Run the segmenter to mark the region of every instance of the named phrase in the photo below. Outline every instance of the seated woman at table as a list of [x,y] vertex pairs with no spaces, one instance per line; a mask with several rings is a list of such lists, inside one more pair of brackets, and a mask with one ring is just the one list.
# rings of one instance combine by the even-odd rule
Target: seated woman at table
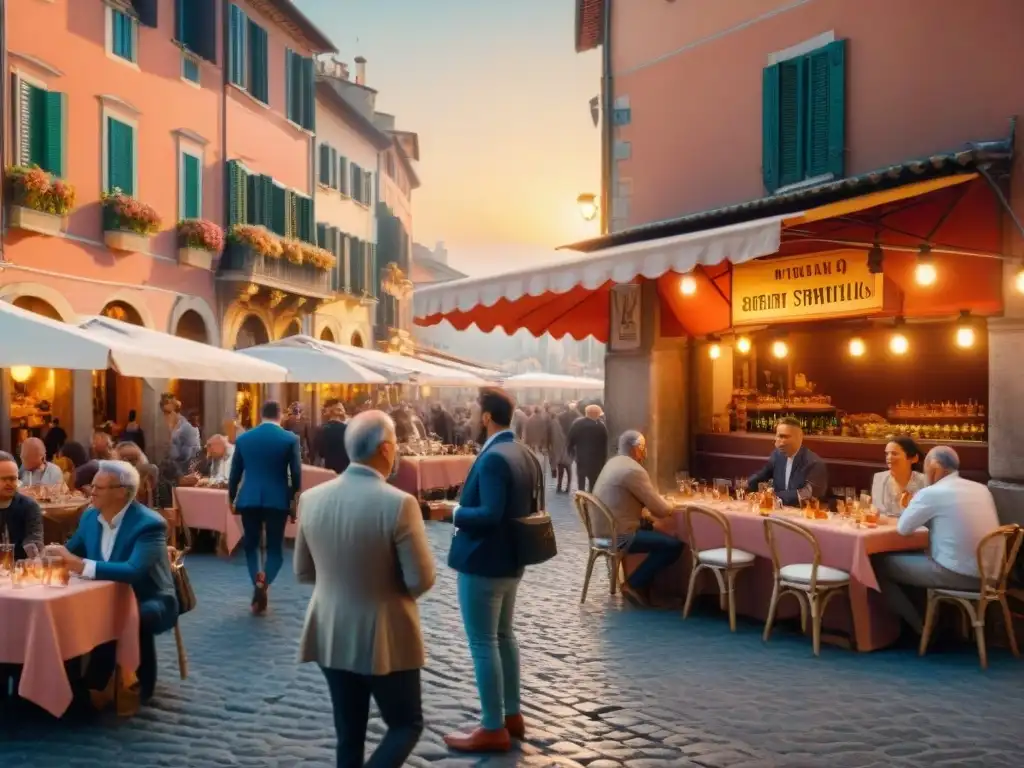
[[[167,524],[163,517],[136,501],[140,480],[136,469],[124,461],[101,461],[92,485],[92,505],[83,514],[76,533],[61,552],[70,571],[85,578],[130,584],[138,602],[140,621],[140,664],[138,675],[141,696],[144,701],[152,697],[157,675],[155,636],[173,628],[177,622],[178,606],[166,545]],[[92,651],[86,678],[89,687],[109,692],[116,661],[116,648],[112,642]]]
[[924,473],[915,470],[922,460],[922,455],[915,441],[907,436],[898,436],[889,441],[885,448],[885,459],[888,470],[874,474],[871,489],[872,504],[884,515],[898,517],[909,504],[914,495],[928,484]]

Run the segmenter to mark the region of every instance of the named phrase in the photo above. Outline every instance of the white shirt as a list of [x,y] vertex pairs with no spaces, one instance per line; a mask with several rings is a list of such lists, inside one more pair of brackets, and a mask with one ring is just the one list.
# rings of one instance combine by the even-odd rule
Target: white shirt
[[897,526],[898,533],[908,536],[926,524],[930,532],[930,553],[935,562],[946,569],[965,576],[978,577],[977,546],[982,538],[998,528],[1000,524],[992,495],[986,486],[960,477],[959,473],[951,473],[934,484],[918,491],[900,517]]
[[[498,436],[507,433],[515,436],[515,434],[511,428],[507,428],[496,432],[487,439],[481,448],[478,456],[484,453],[487,449],[495,440]],[[461,504],[457,504],[453,509],[452,519],[453,523],[458,512],[461,507]]]
[[219,459],[211,460],[210,465],[210,474],[209,479],[212,484],[226,484],[229,482],[234,450],[234,446],[228,443],[224,456]]
[[782,490],[788,490],[793,467],[794,457],[788,456],[786,460],[785,477],[785,488]]
[[[101,513],[96,517],[101,527],[101,554],[104,562],[107,562],[112,554],[118,532],[129,505],[127,505],[108,523]],[[83,563],[82,577],[91,580],[96,578],[96,561],[85,559]]]
[[22,469],[20,475],[20,481],[23,486],[38,486],[59,485],[64,482],[63,473],[58,466],[49,462],[44,462],[40,467],[35,470]]

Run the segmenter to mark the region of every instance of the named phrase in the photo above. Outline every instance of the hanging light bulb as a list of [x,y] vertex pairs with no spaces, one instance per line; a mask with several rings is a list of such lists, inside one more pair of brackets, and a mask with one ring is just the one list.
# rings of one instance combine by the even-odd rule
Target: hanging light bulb
[[708,351],[709,356],[711,360],[716,360],[720,359],[721,355],[721,348],[718,343],[714,343],[709,346]]
[[899,333],[895,333],[890,337],[889,344],[889,348],[892,353],[896,355],[905,355],[909,349],[909,342],[905,336]]
[[784,359],[788,354],[788,346],[784,341],[778,340],[772,344],[771,352],[776,359]]
[[680,291],[683,296],[692,296],[696,293],[697,285],[695,278],[690,275],[684,275],[681,280],[680,285]]
[[747,336],[742,336],[737,339],[736,346],[737,351],[742,354],[748,354],[752,346],[751,341]]
[[13,381],[17,383],[24,383],[32,376],[33,370],[31,366],[12,366],[10,369],[10,375]]
[[934,285],[937,279],[937,271],[931,259],[931,247],[927,245],[922,245],[919,249],[919,254],[915,270],[915,281],[919,286],[928,287]]
[[969,310],[963,310],[958,321],[956,333],[955,337],[956,345],[962,349],[968,349],[974,346],[976,339],[976,335],[971,320]]
[[849,341],[848,350],[851,357],[862,357],[866,351],[866,345],[862,338],[856,337]]

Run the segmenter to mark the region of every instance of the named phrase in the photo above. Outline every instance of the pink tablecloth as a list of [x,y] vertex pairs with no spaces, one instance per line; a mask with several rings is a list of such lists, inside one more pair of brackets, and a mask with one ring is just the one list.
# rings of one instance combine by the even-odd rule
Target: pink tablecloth
[[[884,552],[926,549],[929,535],[924,529],[910,536],[901,536],[892,525],[881,525],[875,529],[865,529],[843,524],[837,520],[825,521],[804,519],[798,510],[788,510],[782,515],[808,528],[815,535],[822,553],[821,564],[851,573],[850,602],[837,597],[830,604],[823,619],[827,628],[851,630],[859,651],[871,651],[891,644],[899,635],[899,619],[888,611],[878,591],[878,584],[870,560],[871,555]],[[705,505],[724,513],[730,521],[733,547],[758,555],[756,564],[739,576],[736,583],[737,609],[739,613],[763,619],[766,615],[772,589],[770,554],[764,531],[764,518],[747,510],[747,505],[733,503],[709,503]],[[811,562],[812,555],[809,543],[784,530],[776,538],[783,564],[798,562]],[[724,539],[714,522],[703,516],[693,516],[695,535],[701,550],[721,546]],[[685,540],[685,527],[681,509],[677,514],[677,535]],[[790,611],[796,606],[794,601],[786,610]],[[794,599],[786,598],[782,606]]]
[[463,484],[476,457],[471,455],[451,455],[447,456],[402,456],[398,474],[392,483],[397,487],[417,497],[428,491],[445,489]]
[[137,601],[129,585],[106,582],[92,582],[73,579],[66,589],[37,586],[14,589],[8,581],[0,590],[0,663],[24,665],[18,692],[21,697],[35,703],[56,717],[61,716],[71,703],[73,694],[62,662],[83,655],[106,642],[117,641],[117,659],[122,671],[135,673],[139,665],[139,621]]
[[[232,513],[228,499],[227,490],[219,488],[180,487],[175,489],[175,499],[186,527],[218,532],[224,535],[226,548],[229,553],[235,549],[242,538],[243,532],[240,517]],[[335,478],[337,474],[330,470],[304,464],[302,472],[302,490],[304,491]],[[285,534],[287,538],[295,538],[297,526],[289,521]]]

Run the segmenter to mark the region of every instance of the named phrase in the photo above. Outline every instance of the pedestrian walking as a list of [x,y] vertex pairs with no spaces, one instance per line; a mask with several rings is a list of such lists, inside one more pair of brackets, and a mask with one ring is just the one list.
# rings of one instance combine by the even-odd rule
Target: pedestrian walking
[[302,498],[294,561],[298,581],[315,584],[300,643],[300,662],[317,662],[326,678],[332,702],[338,742],[337,767],[362,766],[370,700],[374,699],[388,730],[367,765],[383,768],[402,766],[419,739],[423,727],[420,672],[426,661],[416,600],[434,585],[435,569],[417,499],[386,482],[395,475],[399,460],[394,420],[379,410],[359,413],[348,424],[344,439],[351,463],[342,475],[307,492]]
[[[264,614],[268,606],[268,590],[283,566],[283,542],[285,530],[293,503],[301,488],[301,466],[299,437],[280,426],[281,413],[280,404],[269,400],[262,408],[262,424],[237,438],[228,483],[229,500],[235,513],[241,516],[243,531],[243,543],[249,572],[254,588],[251,606],[256,615]],[[260,546],[265,534],[266,561],[261,564]]]

